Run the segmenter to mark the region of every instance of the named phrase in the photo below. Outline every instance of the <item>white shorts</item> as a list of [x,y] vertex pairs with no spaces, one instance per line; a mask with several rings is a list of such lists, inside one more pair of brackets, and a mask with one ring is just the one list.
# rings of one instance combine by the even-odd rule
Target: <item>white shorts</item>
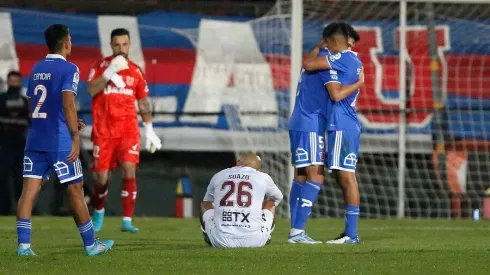
[[214,220],[214,208],[206,211],[203,215],[203,219],[205,227],[204,229],[213,247],[231,248],[250,247],[262,247],[266,245],[270,240],[273,229],[274,216],[271,211],[264,209],[263,212],[265,220],[262,228],[260,232],[255,235],[248,237],[243,237],[237,236],[237,238],[228,237],[228,236],[225,237],[216,227]]

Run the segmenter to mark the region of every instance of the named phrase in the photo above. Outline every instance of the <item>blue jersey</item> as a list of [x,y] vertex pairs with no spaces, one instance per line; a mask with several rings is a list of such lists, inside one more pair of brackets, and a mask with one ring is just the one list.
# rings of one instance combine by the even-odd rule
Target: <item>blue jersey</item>
[[52,54],[48,54],[46,58],[35,64],[29,77],[27,96],[29,97],[31,117],[26,144],[25,151],[37,151],[50,152],[71,151],[71,137],[65,117],[63,107],[63,101],[62,92],[70,92],[77,93],[79,78],[79,71],[77,66],[67,61],[60,55]]
[[[330,65],[330,70],[319,72],[320,76],[325,85],[330,82],[337,82],[344,86],[356,83],[359,79],[359,75],[362,69],[362,63],[359,59],[356,53],[349,50],[329,55],[328,54],[327,59]],[[360,131],[361,125],[356,114],[356,101],[360,91],[358,90],[338,102],[333,101],[328,95],[326,100],[327,118],[327,131],[348,130],[353,130]]]
[[[306,71],[302,68],[301,72],[293,112],[290,118],[289,125],[289,130],[308,132],[321,132],[325,131],[327,114],[326,104],[325,103],[328,97],[327,92],[321,77],[320,76],[320,71]],[[321,56],[328,56],[328,51],[324,50],[321,50],[318,55]]]

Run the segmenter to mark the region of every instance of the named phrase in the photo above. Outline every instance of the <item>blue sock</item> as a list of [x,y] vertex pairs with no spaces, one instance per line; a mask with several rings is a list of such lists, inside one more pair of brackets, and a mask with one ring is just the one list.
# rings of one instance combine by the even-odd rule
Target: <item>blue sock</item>
[[289,204],[290,206],[290,215],[291,227],[292,229],[294,224],[296,213],[296,211],[298,203],[298,199],[301,195],[302,190],[304,185],[294,179],[292,185],[290,192]]
[[301,195],[298,202],[293,228],[296,229],[304,230],[305,225],[311,213],[313,207],[313,203],[314,203],[319,193],[321,184],[311,181],[307,181],[303,186],[302,190]]
[[87,247],[93,245],[95,242],[95,235],[92,222],[90,219],[85,223],[77,225],[78,228],[85,247]]
[[360,211],[359,206],[352,206],[347,204],[346,206],[345,217],[345,232],[344,232],[347,236],[351,238],[355,238],[357,235],[358,220]]
[[32,229],[31,220],[29,219],[17,219],[16,223],[17,229],[18,240],[18,244],[30,244],[31,242],[31,233]]

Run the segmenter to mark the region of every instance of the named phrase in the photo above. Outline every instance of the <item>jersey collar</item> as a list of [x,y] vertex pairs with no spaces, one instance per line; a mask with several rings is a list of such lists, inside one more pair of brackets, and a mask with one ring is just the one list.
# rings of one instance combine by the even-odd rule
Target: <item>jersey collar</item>
[[49,54],[45,57],[48,58],[52,59],[59,58],[65,60],[66,60],[62,55],[56,54]]
[[351,50],[346,50],[342,52],[350,52],[356,55],[357,57],[358,53]]

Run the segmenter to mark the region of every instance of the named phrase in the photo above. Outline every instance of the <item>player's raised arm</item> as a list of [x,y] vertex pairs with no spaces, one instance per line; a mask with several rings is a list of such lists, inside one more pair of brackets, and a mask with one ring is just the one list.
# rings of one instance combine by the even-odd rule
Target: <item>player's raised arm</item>
[[[303,61],[303,68],[308,71],[322,70],[326,70],[331,69],[342,70],[339,68],[332,67],[328,59],[328,56],[318,56],[320,49],[326,47],[325,41],[323,41],[316,46],[314,50],[310,52],[310,53]],[[348,25],[348,34],[349,32],[348,38],[349,50],[361,39],[359,35],[351,25]],[[323,34],[324,38],[328,35],[329,30],[325,29]]]
[[329,80],[325,83],[328,92],[331,99],[337,102],[345,98],[351,94],[356,91],[364,85],[364,74],[361,69],[359,76],[359,80],[355,83],[350,85],[342,86],[340,82],[336,78],[336,74],[331,74],[336,71],[331,70],[327,72],[325,72],[330,74]]
[[303,60],[303,68],[308,71],[322,70],[326,70],[331,69],[330,65],[326,57],[324,56],[316,56],[308,55],[308,57]]
[[88,92],[92,97],[96,95],[104,89],[109,81],[111,81],[119,88],[124,88],[125,86],[124,82],[118,72],[129,68],[128,61],[123,55],[119,55],[112,59],[108,67],[102,72],[97,75],[97,71],[99,67],[97,63],[92,69],[91,69],[88,82],[87,87]]

